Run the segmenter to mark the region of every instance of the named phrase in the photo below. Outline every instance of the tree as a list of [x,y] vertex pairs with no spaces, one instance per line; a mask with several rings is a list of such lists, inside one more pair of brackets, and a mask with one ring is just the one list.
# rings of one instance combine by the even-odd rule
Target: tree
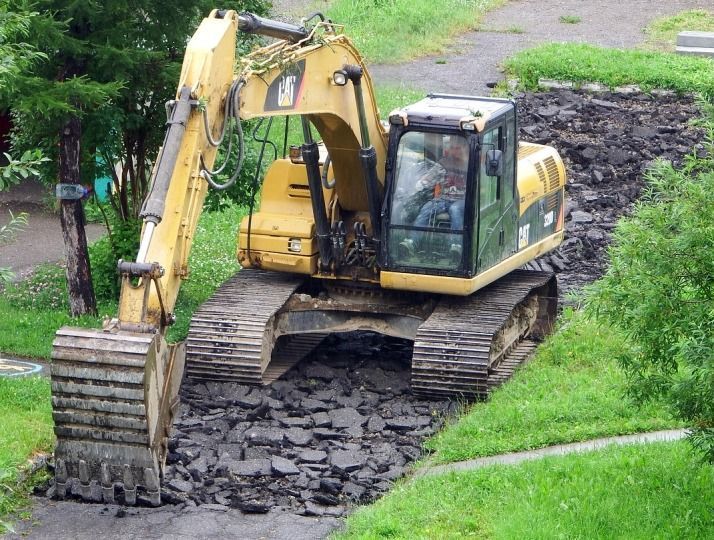
[[661,163],[648,174],[649,188],[631,216],[617,224],[610,253],[610,266],[605,276],[590,290],[590,312],[625,330],[632,349],[620,359],[628,376],[630,392],[641,400],[659,396],[668,400],[676,414],[687,421],[692,428],[691,440],[709,462],[714,459],[714,122],[710,122],[707,146],[708,157],[692,157],[684,169],[676,170],[668,163]]
[[44,57],[42,53],[38,51],[31,45],[23,41],[28,35],[31,22],[38,16],[37,12],[20,9],[14,11],[10,9],[9,2],[5,0],[0,0],[0,57],[2,61],[0,65],[0,95],[5,95],[11,91],[17,78],[36,61]]
[[[31,21],[38,16],[38,12],[22,11],[10,12],[7,0],[1,0],[0,5],[0,59],[0,97],[11,95],[18,78],[38,60],[45,58],[45,55],[38,51],[31,45],[22,41],[28,36]],[[24,151],[19,159],[15,159],[9,154],[4,155],[7,163],[0,168],[0,191],[29,177],[37,175],[39,165],[48,160],[44,158],[39,150],[33,149]],[[11,222],[15,221],[14,217]]]
[[[144,0],[129,2],[114,0],[77,2],[73,0],[37,0],[31,6],[42,15],[29,26],[27,40],[47,57],[19,80],[14,95],[13,107],[16,129],[13,142],[16,148],[40,148],[53,159],[52,166],[47,168],[47,177],[71,183],[92,183],[97,166],[113,177],[114,194],[109,225],[125,231],[118,236],[138,233],[136,218],[148,187],[152,162],[162,141],[165,114],[164,103],[174,97],[186,42],[197,24],[215,6],[207,0],[175,0],[169,3]],[[81,204],[62,202],[63,224],[78,233],[75,238],[67,238],[79,262],[86,262],[81,268],[68,269],[68,276],[89,277],[89,266],[81,237]],[[269,5],[262,0],[226,2],[225,8],[253,10],[263,14]],[[87,279],[82,281],[83,291],[70,292],[71,297],[86,292]],[[17,8],[26,7],[24,0],[8,1]],[[133,257],[134,253],[119,253],[113,248],[115,257]]]
[[[30,22],[38,13],[24,11],[12,12],[8,10],[7,2],[2,1],[0,5],[0,57],[2,61],[0,65],[0,95],[9,93],[14,86],[16,80],[23,70],[27,69],[37,60],[44,56],[30,45],[21,41],[27,35]],[[8,163],[0,168],[0,191],[29,177],[37,174],[36,167],[46,160],[38,150],[28,150],[17,160],[8,154],[4,154]],[[15,216],[10,211],[10,219],[7,224],[0,226],[0,242],[10,239],[27,225],[27,214],[23,212]],[[8,282],[15,276],[7,267],[0,267],[0,284]]]

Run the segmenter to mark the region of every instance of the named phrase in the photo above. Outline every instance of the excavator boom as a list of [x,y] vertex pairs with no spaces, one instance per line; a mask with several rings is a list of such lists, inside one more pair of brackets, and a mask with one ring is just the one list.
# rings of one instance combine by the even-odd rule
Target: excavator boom
[[168,107],[167,133],[154,170],[152,188],[141,212],[144,223],[139,253],[136,262],[119,262],[122,285],[118,318],[107,322],[101,331],[66,327],[59,330],[53,344],[51,376],[53,412],[56,437],[56,494],[60,497],[75,495],[88,500],[114,502],[116,486],[121,486],[125,504],[135,504],[138,497],[144,497],[149,504],[160,505],[159,485],[185,360],[185,347],[181,344],[166,344],[165,331],[173,321],[173,309],[180,284],[188,274],[187,259],[207,189],[199,166],[212,167],[216,153],[203,127],[202,110],[209,118],[221,118],[222,107],[233,81],[237,20],[236,12],[213,12],[201,25],[188,45],[176,98]]

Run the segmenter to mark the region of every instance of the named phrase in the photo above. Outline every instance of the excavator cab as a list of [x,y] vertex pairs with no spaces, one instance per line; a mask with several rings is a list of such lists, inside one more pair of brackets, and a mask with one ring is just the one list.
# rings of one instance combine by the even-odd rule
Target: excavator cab
[[515,175],[515,105],[510,100],[441,95],[430,95],[425,99],[390,115],[389,159],[387,164],[384,239],[384,267],[391,271],[459,277],[471,277],[506,258],[515,251],[514,219],[516,210],[514,203]]
[[428,268],[438,271],[460,271],[464,242],[464,219],[467,186],[473,183],[473,168],[469,167],[472,146],[469,141],[470,137],[454,132],[428,132],[417,130],[411,130],[402,134],[397,144],[391,204],[389,235],[389,263],[400,266]]

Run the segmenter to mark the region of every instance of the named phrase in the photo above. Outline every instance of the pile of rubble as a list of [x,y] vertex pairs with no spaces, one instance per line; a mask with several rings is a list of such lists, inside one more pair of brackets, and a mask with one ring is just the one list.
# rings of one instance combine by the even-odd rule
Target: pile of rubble
[[540,259],[530,266],[557,273],[561,294],[577,290],[601,276],[607,265],[606,251],[615,225],[619,218],[628,212],[644,186],[644,173],[657,157],[680,165],[687,154],[702,151],[703,131],[691,124],[700,114],[693,98],[668,94],[653,95],[639,94],[589,93],[564,90],[549,93],[526,94],[518,98],[520,135],[521,140],[554,146],[564,160],[568,177],[566,189],[566,238],[559,249]]
[[436,431],[456,406],[454,402],[417,399],[409,391],[411,347],[408,342],[366,333],[354,333],[339,337],[331,337],[308,359],[270,386],[260,388],[231,383],[201,383],[185,379],[181,392],[181,415],[174,425],[163,495],[164,501],[173,503],[192,501],[196,504],[216,504],[237,507],[246,512],[266,512],[277,506],[307,515],[341,515],[350,503],[365,502],[391,487],[392,482],[404,474],[406,466],[421,456],[421,442]]

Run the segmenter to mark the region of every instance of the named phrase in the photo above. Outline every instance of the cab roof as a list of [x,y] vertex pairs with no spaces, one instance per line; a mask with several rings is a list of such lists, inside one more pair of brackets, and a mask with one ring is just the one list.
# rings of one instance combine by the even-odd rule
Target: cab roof
[[429,94],[427,97],[415,103],[393,111],[390,115],[390,123],[446,126],[460,129],[464,121],[470,118],[483,126],[492,118],[499,116],[514,108],[514,102],[508,99],[442,94]]

